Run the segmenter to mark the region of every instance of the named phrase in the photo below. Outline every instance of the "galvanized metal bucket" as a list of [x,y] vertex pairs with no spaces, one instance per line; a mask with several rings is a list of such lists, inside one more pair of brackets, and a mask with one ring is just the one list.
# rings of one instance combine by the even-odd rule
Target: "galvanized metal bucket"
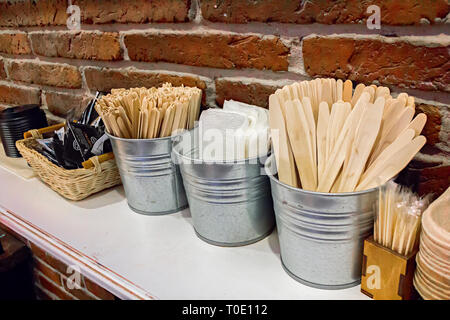
[[250,244],[259,241],[271,233],[275,224],[269,180],[264,171],[264,163],[267,156],[261,159],[250,159],[234,162],[210,162],[199,160],[197,139],[199,130],[195,129],[184,135],[182,139],[174,144],[173,153],[180,167],[192,217],[194,228],[199,238],[211,244],[221,246],[240,246]]
[[126,195],[129,207],[134,211],[141,214],[150,215],[160,215],[176,212],[187,207],[187,202],[178,166],[173,163],[171,155],[172,149],[172,144],[171,137],[148,139],[128,139],[120,138],[109,135],[115,157]]
[[266,170],[270,178],[280,246],[282,265],[289,275],[298,281],[309,286],[325,289],[340,289],[354,286],[360,283],[364,239],[371,235],[376,205],[378,198],[378,188],[368,190],[360,192],[342,193],[323,193],[307,191],[289,186],[280,182],[272,173],[276,171],[274,158],[272,157],[266,162]]

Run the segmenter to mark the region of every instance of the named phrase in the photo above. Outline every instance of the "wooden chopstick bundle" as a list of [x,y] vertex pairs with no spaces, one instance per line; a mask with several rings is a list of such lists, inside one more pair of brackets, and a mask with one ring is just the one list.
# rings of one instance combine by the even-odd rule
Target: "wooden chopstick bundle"
[[97,101],[96,108],[97,111],[104,121],[108,133],[121,138],[142,139],[149,139],[169,136],[178,130],[193,129],[195,121],[199,118],[202,92],[199,88],[179,86],[181,87],[174,87],[169,83],[165,83],[161,88],[150,88],[112,89],[110,94],[103,96]]
[[382,188],[380,188],[378,209],[374,225],[374,240],[378,243],[403,255],[408,255],[417,247],[420,228],[421,215],[428,205],[430,197],[420,198],[406,189],[399,186],[393,182],[389,182]]
[[399,173],[423,146],[427,140],[420,134],[426,122],[426,115],[422,113],[413,118],[415,111],[414,98],[402,93],[394,98],[387,87],[367,86],[359,84],[352,91],[352,82],[332,79],[316,79],[309,81],[297,82],[277,90],[269,99],[270,116],[275,118],[271,123],[272,134],[276,129],[282,131],[276,138],[284,141],[274,141],[274,149],[280,181],[295,187],[300,186],[306,190],[325,192],[349,192],[369,189],[384,183]]

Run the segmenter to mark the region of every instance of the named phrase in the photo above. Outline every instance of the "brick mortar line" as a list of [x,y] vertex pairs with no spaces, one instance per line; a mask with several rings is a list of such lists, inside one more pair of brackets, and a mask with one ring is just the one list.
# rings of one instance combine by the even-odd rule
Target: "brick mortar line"
[[44,94],[44,90],[41,90],[40,94],[41,98],[40,97],[41,101],[41,106],[42,106],[46,107],[44,109],[48,110],[48,106],[46,98],[46,95]]
[[34,89],[50,91],[55,90],[60,90],[62,94],[63,93],[79,94],[83,94],[87,93],[82,89],[78,88],[79,89],[73,89],[60,87],[56,87],[37,84],[32,83],[18,82],[14,80],[10,79],[6,79],[8,80],[0,80],[0,85],[4,85],[6,86],[13,87],[21,89]]
[[[61,279],[61,272],[54,268],[39,257],[37,255],[33,254],[33,259],[37,260],[40,263],[44,265],[50,269],[54,272],[57,273],[60,277]],[[38,271],[40,271],[34,267],[36,266],[34,265],[32,267]]]
[[305,76],[309,76],[306,71],[304,65],[304,61],[302,47],[302,40],[300,39],[296,41],[295,40],[292,46],[290,48],[290,53],[288,57],[288,71],[293,73],[300,74]]
[[246,85],[253,84],[253,83],[270,86],[279,86],[281,87],[292,83],[296,81],[296,80],[285,79],[275,80],[268,79],[264,79],[249,77],[238,76],[236,77],[220,77],[215,80],[221,81],[219,80],[222,80],[232,82],[240,82]]
[[193,16],[189,17],[189,18],[191,22],[196,24],[200,24],[203,22],[203,18],[201,10],[201,7],[198,0],[191,0],[191,4],[190,11],[189,13]]
[[0,85],[6,85],[4,86],[14,87],[20,89],[39,89],[40,91],[40,88],[36,87],[32,87],[28,85],[23,84],[21,83],[11,82],[7,80],[0,80]]
[[[82,88],[74,89],[19,82],[9,79],[0,80],[0,84],[19,88],[23,89],[32,88],[45,91],[77,95],[81,94],[91,96],[93,91],[86,85],[85,72],[86,68],[93,68],[99,70],[106,68],[114,71],[125,72],[129,71],[153,74],[162,73],[171,75],[186,76],[190,76],[198,79],[204,81],[209,89],[208,93],[213,93],[212,89],[214,81],[218,79],[241,79],[245,80],[252,79],[256,82],[264,84],[267,80],[272,85],[277,82],[289,82],[313,79],[311,77],[289,72],[278,73],[268,70],[240,69],[231,69],[231,70],[202,67],[195,67],[173,64],[160,63],[150,64],[158,68],[148,68],[150,63],[140,62],[128,62],[125,66],[116,64],[118,62],[106,63],[100,66],[93,61],[85,61],[87,65],[79,67],[82,78]],[[410,88],[403,88],[393,85],[389,85],[393,92],[405,92],[421,100],[425,103],[436,105],[450,105],[450,97],[447,92],[439,91],[429,91]],[[13,59],[16,61],[25,60],[23,61],[41,62],[41,60],[29,59]],[[4,58],[5,64],[9,63],[10,58]],[[195,69],[195,70],[180,70],[180,65],[181,69]],[[147,68],[136,68],[136,64],[138,67],[143,66]],[[71,59],[64,58],[66,61]],[[69,63],[64,62],[65,64],[70,65]],[[197,69],[197,73],[191,73],[196,71]]]
[[[219,75],[212,78],[206,78],[198,74],[181,74],[188,76],[193,76],[205,81],[206,85],[207,99],[215,102],[207,97],[211,96],[215,96],[215,80],[226,80],[235,82],[240,81],[246,84],[257,83],[265,85],[282,86],[294,81],[311,80],[311,77],[281,77],[276,79],[264,77],[259,74],[242,74],[234,75]],[[405,92],[415,97],[417,102],[434,105],[441,107],[449,107],[450,103],[450,97],[447,92],[435,91],[427,91],[388,85],[392,93],[396,93]],[[46,86],[35,84],[15,82],[14,80],[0,80],[0,85],[4,85],[12,87],[16,87],[22,89],[37,89],[46,92],[51,92],[64,94],[92,96],[92,92],[95,91],[88,88],[73,89],[58,87]],[[108,68],[114,71],[124,72],[128,71],[132,71],[151,74],[160,73],[175,75],[182,75],[178,72],[164,69],[152,70],[138,69],[131,67],[126,68]],[[89,66],[100,71],[103,67]],[[215,103],[210,105],[215,107]]]
[[299,73],[289,72],[277,72],[269,70],[253,69],[224,69],[198,66],[194,66],[164,62],[146,62],[121,60],[119,61],[105,61],[81,59],[74,59],[62,57],[52,57],[24,55],[19,57],[15,57],[5,54],[0,54],[3,58],[6,64],[7,61],[21,61],[52,64],[64,64],[80,68],[83,67],[108,68],[113,69],[136,69],[136,71],[148,71],[155,72],[159,71],[174,75],[185,76],[198,77],[205,81],[224,76],[242,76],[244,73],[250,76],[261,77],[275,80],[286,79],[301,79],[309,76],[303,75]]
[[[308,75],[304,75],[290,71],[286,72],[276,72],[269,70],[247,69],[224,69],[183,65],[179,64],[160,62],[153,63],[130,61],[111,61],[81,60],[68,58],[35,56],[26,55],[18,57],[6,54],[2,54],[3,59],[7,76],[7,80],[0,80],[0,84],[15,86],[22,88],[34,88],[48,91],[57,90],[62,93],[91,95],[92,92],[87,85],[85,74],[85,69],[89,67],[98,69],[107,68],[116,71],[130,71],[156,73],[162,73],[181,76],[190,76],[205,81],[207,85],[212,83],[215,79],[226,78],[251,78],[278,81],[308,80],[312,78]],[[10,78],[8,66],[13,61],[23,61],[47,64],[59,64],[73,66],[78,68],[81,74],[82,80],[82,88],[74,89],[16,82]],[[450,99],[447,93],[440,91],[430,91],[414,89],[401,88],[394,86],[389,86],[396,91],[414,92],[413,95],[427,101],[439,102],[445,104],[450,104]]]
[[[96,300],[102,300],[102,299],[96,296],[88,290],[87,289],[87,288],[80,287],[80,289],[75,289],[78,290],[83,291],[85,294]],[[61,274],[61,276],[62,280],[66,280],[67,283],[68,278],[65,276]],[[84,284],[84,281],[83,282]]]
[[450,165],[450,161],[448,155],[442,154],[436,154],[430,155],[432,154],[426,154],[419,152],[414,156],[413,160],[417,160],[423,162],[432,164],[436,164],[437,165],[431,167],[431,168],[444,167]]
[[62,123],[66,121],[66,119],[55,115],[48,110],[49,109],[44,109],[46,113],[47,119],[52,120],[55,122],[60,123]]
[[[349,35],[353,37],[363,38],[380,37],[392,40],[413,38],[424,39],[431,39],[442,36],[446,36],[447,28],[443,29],[438,32],[431,34],[420,34],[408,33],[408,34],[384,32],[377,32],[359,33],[354,30],[344,28],[337,30],[341,27],[347,25],[330,25],[331,29],[326,32],[320,32],[320,30],[314,30],[304,31],[305,27],[313,26],[317,26],[316,24],[308,25],[302,25],[302,32],[283,32],[279,28],[271,32],[264,32],[260,27],[253,29],[249,28],[242,30],[237,30],[230,28],[217,29],[213,28],[214,24],[201,24],[193,23],[191,29],[179,28],[179,24],[169,24],[178,28],[162,28],[157,24],[144,24],[137,28],[127,24],[125,28],[120,28],[107,30],[93,29],[85,29],[75,30],[63,29],[49,30],[44,27],[34,30],[25,31],[17,29],[0,30],[0,34],[26,34],[29,36],[33,34],[44,34],[61,33],[76,34],[80,32],[92,33],[100,35],[106,33],[131,34],[135,33],[142,34],[181,34],[204,35],[215,35],[219,34],[230,35],[253,35],[265,38],[270,36],[284,38],[297,38],[299,39],[313,35],[320,36],[327,36],[332,37]],[[291,29],[292,25],[287,25],[282,27]],[[423,27],[419,26],[417,30],[423,31]],[[111,24],[112,27],[116,26],[121,24]],[[103,27],[108,25],[98,25]]]
[[29,44],[31,52],[31,53],[33,56],[37,56],[36,55],[34,48],[33,42],[31,38],[31,33],[27,33],[27,37]]
[[123,60],[126,61],[131,61],[129,57],[128,50],[128,49],[125,44],[124,40],[125,36],[125,34],[121,33],[119,33],[119,45],[122,51],[123,56]]
[[41,290],[46,294],[52,298],[52,300],[62,300],[60,299],[54,294],[44,288],[39,284],[35,283],[35,287],[39,288]]
[[90,90],[89,89],[85,75],[85,71],[86,67],[82,66],[79,66],[78,69],[80,73],[81,77],[81,89],[85,89],[83,90],[87,93],[89,93]]
[[[83,93],[84,92],[75,93],[77,92],[70,92],[61,90],[59,90],[64,88],[62,88],[54,87],[50,87],[47,89],[43,88],[42,91],[43,93],[48,94],[46,93],[53,94],[70,95],[74,97],[76,97]],[[91,95],[89,93],[85,95],[87,96]],[[69,88],[68,90],[70,90]]]
[[[54,272],[58,274],[62,283],[60,287],[57,283],[56,285],[61,288],[63,288],[65,292],[66,291],[63,283],[68,280],[68,277],[63,274],[58,270],[53,267],[36,255],[33,255],[33,258]],[[86,285],[85,288],[81,287],[77,290],[80,290],[84,292],[90,296],[96,299],[101,299],[87,289]],[[80,274],[81,278],[83,281],[84,284],[85,282],[84,280],[85,276]],[[34,269],[42,274],[42,272],[33,266]],[[45,279],[49,280],[46,276]],[[53,281],[52,282],[55,284]]]
[[18,29],[0,29],[0,35],[5,35],[3,34],[9,35],[22,34],[26,34],[29,32],[25,31],[22,31]]
[[[251,22],[243,24],[231,23],[212,22],[205,20],[201,17],[200,22],[196,15],[193,21],[182,23],[151,23],[152,29],[159,30],[185,30],[204,29],[242,33],[253,32],[268,35],[275,34],[279,34],[283,36],[303,36],[313,33],[326,34],[337,33],[352,33],[372,35],[379,34],[391,35],[393,34],[401,36],[408,35],[436,35],[447,32],[448,24],[441,23],[430,25],[416,25],[398,26],[382,25],[380,30],[370,30],[363,24],[356,23],[352,24],[321,24],[317,23],[307,24],[303,24],[272,22]],[[80,30],[87,31],[115,32],[133,29],[136,30],[144,30],[149,29],[149,23],[107,23],[103,24],[82,24]],[[42,31],[68,31],[67,27],[63,25],[61,26],[45,26],[11,27],[0,27],[0,32],[19,31],[23,32]]]
[[302,38],[302,40],[318,37],[321,37],[329,39],[342,39],[340,38],[359,40],[373,40],[391,44],[401,42],[405,42],[415,46],[432,47],[446,47],[450,46],[450,35],[444,34],[435,35],[431,36],[408,36],[388,37],[380,35],[363,35],[352,33],[334,33],[326,35],[315,34],[311,34]]

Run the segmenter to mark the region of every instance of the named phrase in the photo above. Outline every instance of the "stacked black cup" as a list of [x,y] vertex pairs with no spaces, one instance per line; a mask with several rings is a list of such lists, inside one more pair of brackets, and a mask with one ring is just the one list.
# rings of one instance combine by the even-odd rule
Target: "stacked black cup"
[[47,120],[44,111],[40,109],[40,105],[24,105],[5,109],[0,112],[0,133],[1,139],[5,153],[8,157],[21,157],[21,156],[15,145],[16,141],[22,139],[25,131],[42,128],[48,126]]

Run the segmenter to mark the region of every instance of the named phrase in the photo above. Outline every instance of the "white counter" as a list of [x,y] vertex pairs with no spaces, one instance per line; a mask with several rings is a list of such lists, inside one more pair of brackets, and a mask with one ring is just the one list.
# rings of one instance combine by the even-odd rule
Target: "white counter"
[[60,196],[38,179],[25,180],[0,167],[0,222],[27,238],[68,264],[77,264],[84,275],[119,297],[125,299],[329,299],[369,299],[360,292],[359,286],[348,289],[331,291],[310,288],[295,281],[286,274],[280,263],[278,238],[275,231],[267,238],[252,245],[234,248],[227,248],[212,246],[197,238],[192,227],[189,210],[166,216],[145,216],[135,213],[128,208],[122,186],[107,190],[78,202],[69,201]]

